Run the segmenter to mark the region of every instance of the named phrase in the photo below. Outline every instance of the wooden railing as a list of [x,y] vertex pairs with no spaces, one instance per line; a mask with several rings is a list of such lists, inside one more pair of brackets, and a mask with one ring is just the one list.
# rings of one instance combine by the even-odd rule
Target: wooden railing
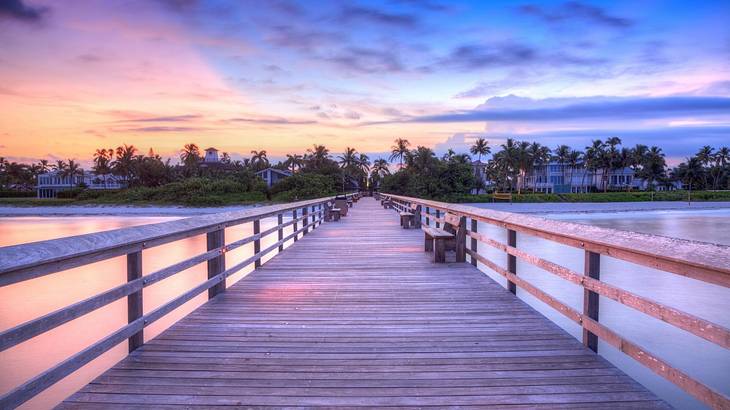
[[[276,249],[282,251],[287,240],[296,240],[322,223],[330,197],[287,204],[253,208],[248,210],[199,216],[173,221],[0,248],[0,287],[124,255],[127,260],[127,282],[121,285],[53,312],[0,332],[0,351],[8,349],[125,297],[128,305],[128,324],[0,397],[0,409],[13,408],[25,402],[100,355],[127,339],[130,353],[142,345],[144,328],[168,314],[173,310],[207,290],[209,299],[225,291],[227,277],[253,263],[255,267],[260,267],[262,257]],[[143,314],[143,289],[206,261],[209,279],[147,314]],[[150,248],[202,234],[207,236],[207,251],[148,274],[142,271],[143,251]],[[231,267],[226,269],[225,253],[252,242],[254,247],[254,255]],[[252,222],[253,235],[226,243],[224,228]],[[260,219],[277,216],[277,225],[261,232]],[[261,238],[277,232],[277,242],[261,251]],[[292,233],[284,237],[284,229],[292,225]],[[291,219],[284,223],[284,213],[291,213]]]
[[[599,338],[713,408],[730,409],[730,398],[695,379],[644,348],[632,342],[599,322],[599,295],[610,299],[730,350],[730,329],[607,283],[600,280],[600,262],[603,255],[724,287],[730,287],[730,247],[712,244],[610,229],[542,218],[534,216],[497,211],[396,195],[380,194],[390,198],[396,210],[405,212],[412,204],[420,205],[422,222],[428,226],[433,222],[437,228],[445,223],[443,214],[447,212],[471,220],[465,237],[470,237],[470,244],[462,243],[474,267],[478,262],[507,279],[509,291],[515,294],[518,286],[582,327],[584,345],[597,353]],[[584,288],[583,310],[578,311],[518,276],[516,258]],[[584,272],[580,273],[517,248],[517,232],[585,250]],[[507,270],[477,252],[477,241],[504,252],[507,257]],[[477,232],[477,221],[506,229],[506,244]]]

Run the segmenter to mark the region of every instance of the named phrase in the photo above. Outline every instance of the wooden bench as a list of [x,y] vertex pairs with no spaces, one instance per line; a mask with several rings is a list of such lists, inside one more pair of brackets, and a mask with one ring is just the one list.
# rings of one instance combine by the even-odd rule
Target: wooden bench
[[411,204],[407,211],[400,212],[400,219],[402,228],[406,229],[413,228],[420,228],[420,221],[421,209],[420,205]]
[[336,207],[330,209],[331,217],[332,221],[339,221],[341,217],[341,209]]
[[334,206],[333,202],[328,202],[325,206],[325,211],[324,220],[327,221],[339,221],[341,216],[341,209]]
[[386,196],[381,201],[381,205],[386,209],[391,209],[393,205],[392,202],[390,198]]
[[340,213],[342,217],[343,217],[347,216],[348,212],[348,203],[346,199],[336,199],[335,202],[334,207],[340,209]]
[[500,193],[496,192],[492,194],[492,198],[493,202],[496,200],[508,200],[511,204],[512,200],[512,193]]
[[448,212],[444,214],[444,229],[426,226],[422,227],[424,234],[424,250],[427,252],[434,252],[434,263],[446,263],[446,250],[452,250],[456,252],[456,262],[466,262],[466,218],[455,215]]

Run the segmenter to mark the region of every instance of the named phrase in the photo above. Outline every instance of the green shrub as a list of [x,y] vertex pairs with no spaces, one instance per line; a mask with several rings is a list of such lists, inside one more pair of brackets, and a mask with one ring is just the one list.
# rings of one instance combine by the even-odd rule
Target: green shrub
[[70,189],[65,190],[57,192],[57,198],[62,199],[74,199],[78,197],[85,190],[82,188],[72,188]]
[[333,179],[329,176],[310,173],[303,173],[284,178],[273,185],[270,191],[273,200],[277,201],[286,202],[324,197],[336,194],[337,190]]
[[28,191],[6,190],[0,190],[0,198],[29,198],[36,197],[37,193],[34,191]]

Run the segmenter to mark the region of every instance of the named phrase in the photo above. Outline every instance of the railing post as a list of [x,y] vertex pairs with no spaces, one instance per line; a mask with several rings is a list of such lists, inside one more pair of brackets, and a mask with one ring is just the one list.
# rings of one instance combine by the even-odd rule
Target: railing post
[[[584,295],[583,314],[588,317],[596,321],[599,321],[599,294],[584,288]],[[585,251],[585,259],[584,272],[585,276],[598,280],[600,279],[600,254],[589,251]],[[583,329],[583,344],[596,353],[598,349],[598,337],[584,328]]]
[[293,232],[294,232],[293,236],[293,240],[295,243],[298,239],[298,234],[296,234],[296,232],[298,229],[298,221],[297,223],[298,213],[296,209],[292,211],[292,217],[294,222],[293,225]]
[[[507,253],[508,271],[516,275],[517,273],[517,261],[516,256]],[[515,247],[517,246],[517,238],[516,231],[508,229],[508,246]],[[508,289],[511,293],[516,294],[516,284],[513,282],[508,280]]]
[[[225,256],[222,251],[220,255],[207,261],[208,275],[209,280],[225,270]],[[224,228],[207,233],[207,250],[209,251],[220,248],[224,245],[225,241]],[[223,280],[208,290],[209,299],[213,298],[224,291],[225,291],[226,283],[225,278]]]
[[324,213],[323,220],[326,222],[328,222],[332,220],[332,216],[330,210],[330,205],[329,201],[324,204]]
[[[440,217],[440,210],[438,209],[436,209],[435,213],[435,217],[438,218]],[[437,219],[435,222],[435,226],[436,228],[440,228],[440,223]]]
[[[128,323],[131,323],[143,316],[143,288],[127,296],[128,312]],[[142,252],[139,251],[127,254],[127,281],[129,282],[143,277],[142,264]],[[128,347],[130,353],[142,346],[144,342],[143,329],[141,329],[128,339]]]
[[[278,214],[277,217],[277,223],[279,228],[278,231],[278,241],[281,241],[283,238],[283,230],[282,226],[283,222],[283,214]],[[285,244],[281,243],[278,248],[278,251],[281,252],[284,250],[284,245]]]
[[305,206],[302,210],[303,220],[302,218],[303,228],[303,232],[302,234],[303,236],[307,234],[309,229],[307,225],[309,221],[308,210],[309,209]]
[[[260,221],[261,220],[257,219],[253,221],[253,234],[256,235],[260,233]],[[256,239],[253,243],[254,243],[254,254],[258,254],[261,250],[261,243],[260,239]],[[259,258],[254,261],[254,267],[258,269],[261,265],[261,258]]]
[[317,218],[316,206],[314,205],[312,205],[311,210],[311,216],[312,230],[316,229],[317,224],[316,222],[317,220],[316,216]]
[[416,206],[414,214],[415,227],[416,229],[420,229],[422,224],[422,207],[420,204]]
[[[476,254],[477,250],[477,239],[472,237],[471,239],[470,248],[473,253]],[[471,232],[477,233],[477,220],[473,218],[471,218]],[[471,256],[470,259],[471,263],[473,266],[477,266],[477,259],[473,256]]]
[[456,261],[457,263],[466,261],[466,216],[460,216],[458,228],[456,234],[455,241]]
[[429,207],[425,207],[425,212],[426,218],[425,216],[426,221],[426,225],[429,226],[430,226],[430,209]]

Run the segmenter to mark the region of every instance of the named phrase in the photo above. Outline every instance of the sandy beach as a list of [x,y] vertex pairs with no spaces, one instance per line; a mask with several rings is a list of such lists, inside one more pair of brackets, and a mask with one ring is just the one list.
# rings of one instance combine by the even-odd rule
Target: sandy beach
[[730,208],[730,202],[693,202],[689,204],[686,202],[665,202],[655,201],[653,202],[631,202],[581,203],[476,203],[463,204],[483,208],[491,209],[508,212],[527,213],[591,213],[614,212],[653,211],[666,210],[695,210],[718,209]]

